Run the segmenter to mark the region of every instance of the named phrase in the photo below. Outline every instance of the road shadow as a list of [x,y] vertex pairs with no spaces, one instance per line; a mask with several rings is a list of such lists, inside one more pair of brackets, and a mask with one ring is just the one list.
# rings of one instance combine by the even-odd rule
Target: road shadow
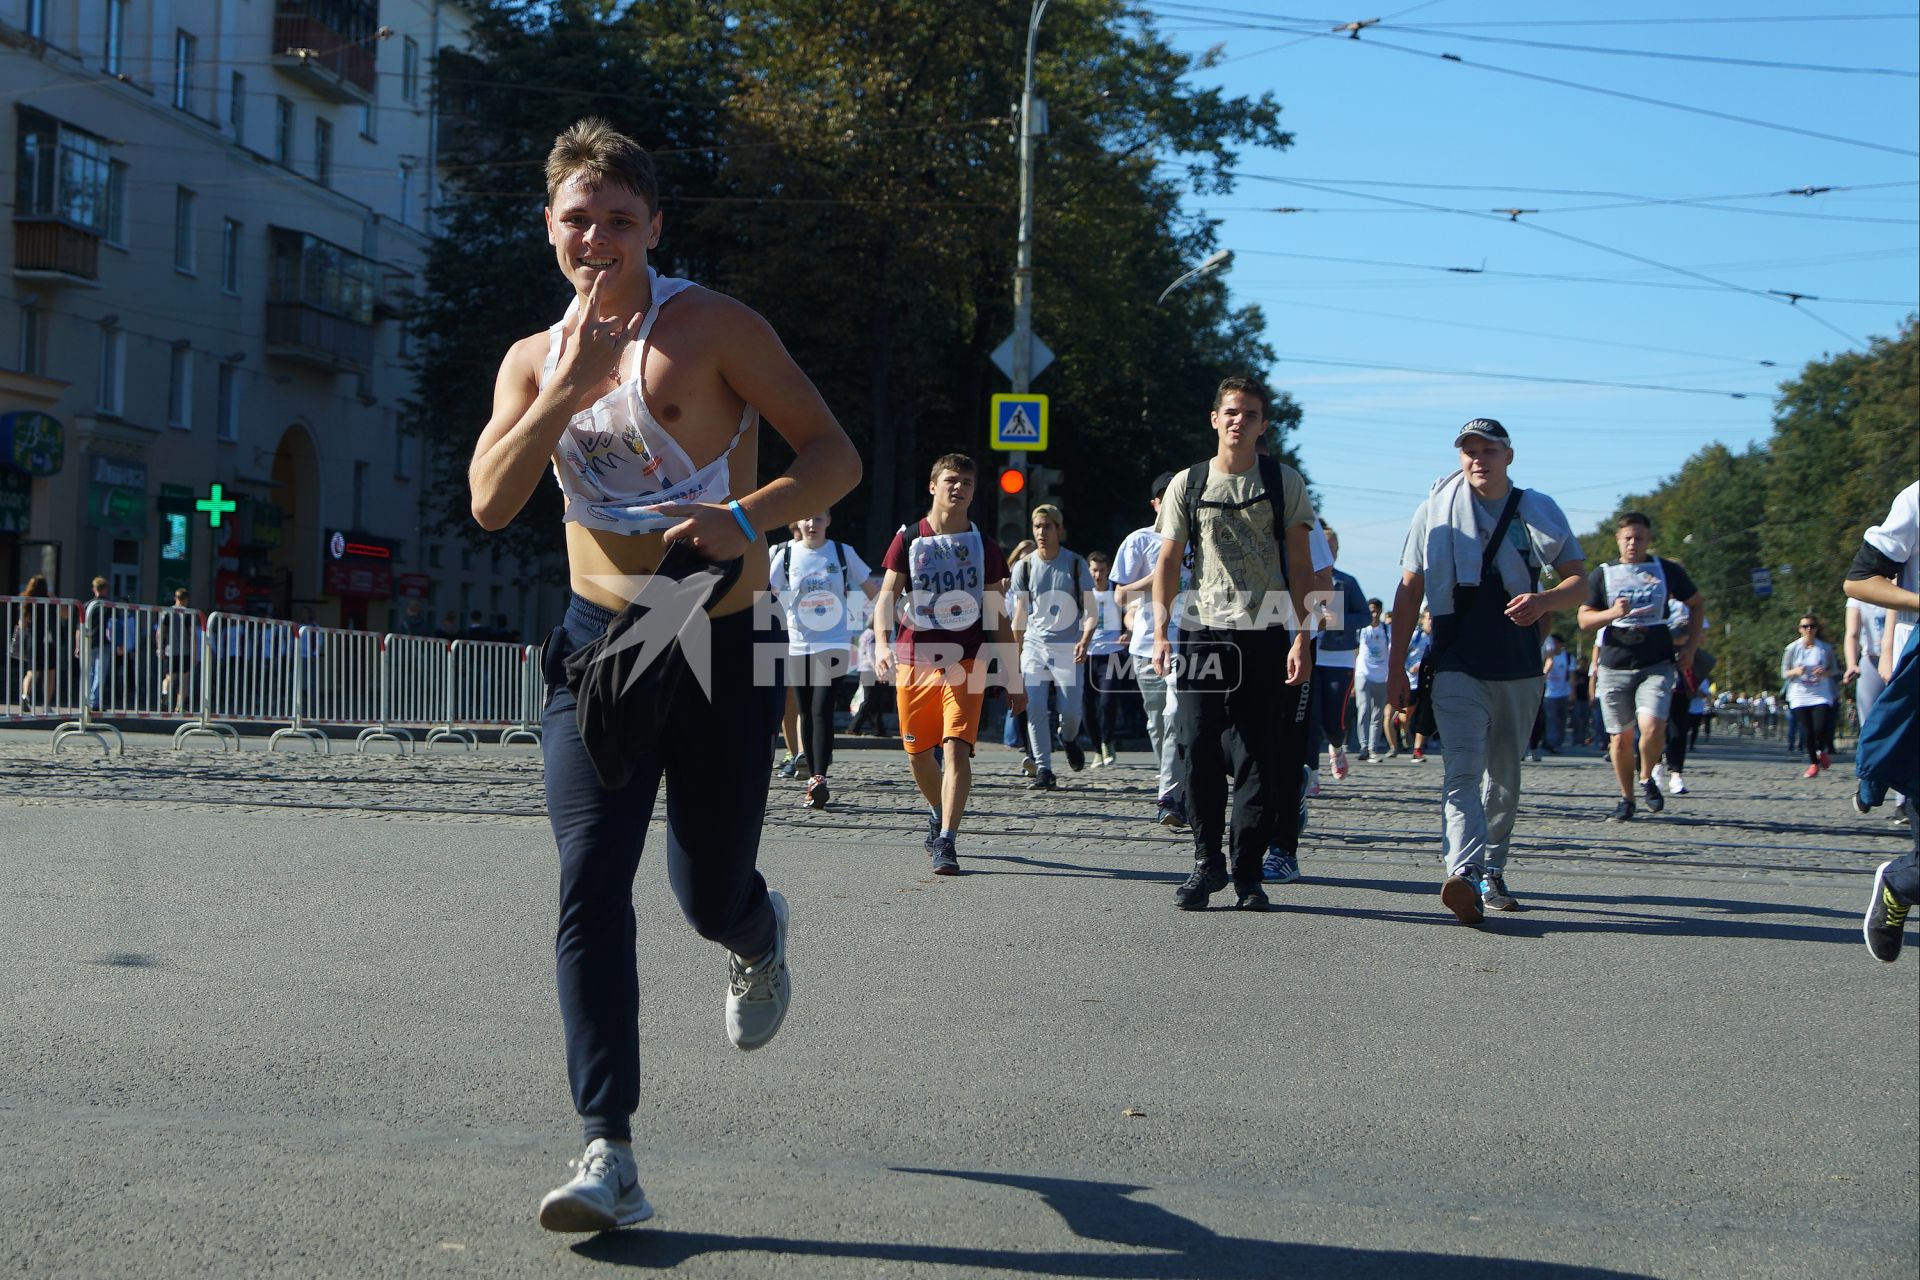
[[[1583,933],[1619,933],[1655,936],[1795,941],[1858,944],[1858,912],[1805,904],[1642,893],[1611,895],[1561,893],[1514,887],[1525,908],[1518,912],[1489,912],[1481,932],[1528,938]],[[1317,876],[1308,877],[1300,883],[1420,896],[1433,902],[1432,909],[1415,915],[1399,910],[1332,907],[1286,897],[1284,888],[1274,902],[1280,911],[1370,919],[1454,921],[1437,905],[1438,875],[1432,882]],[[1842,925],[1789,922],[1793,918],[1845,921]]]
[[1098,1251],[1042,1250],[917,1244],[912,1242],[837,1241],[644,1229],[603,1234],[572,1246],[576,1254],[602,1263],[665,1271],[699,1256],[732,1253],[765,1253],[788,1259],[836,1259],[1001,1270],[1036,1276],[1121,1280],[1286,1280],[1295,1276],[1334,1280],[1371,1280],[1385,1275],[1407,1280],[1625,1280],[1643,1274],[1552,1262],[1267,1241],[1229,1236],[1133,1196],[1148,1188],[1127,1184],[953,1170],[894,1168],[892,1174],[958,1179],[1037,1194],[1077,1238],[1105,1246]]

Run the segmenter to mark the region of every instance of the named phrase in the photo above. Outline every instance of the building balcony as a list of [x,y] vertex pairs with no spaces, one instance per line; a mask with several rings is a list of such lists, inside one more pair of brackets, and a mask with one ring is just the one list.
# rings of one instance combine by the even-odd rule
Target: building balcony
[[327,372],[367,372],[373,363],[375,329],[300,302],[268,302],[265,355]]
[[57,218],[16,218],[13,225],[15,240],[13,270],[15,277],[43,283],[70,284],[98,288],[100,235]]
[[272,62],[276,69],[330,100],[354,105],[373,101],[375,94],[375,57],[374,48],[377,7],[370,5],[343,4],[326,0],[279,0],[274,19]]

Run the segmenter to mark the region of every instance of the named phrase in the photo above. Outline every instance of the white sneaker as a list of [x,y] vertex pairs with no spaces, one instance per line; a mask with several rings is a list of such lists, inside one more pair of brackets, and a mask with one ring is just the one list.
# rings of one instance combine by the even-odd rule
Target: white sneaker
[[1651,778],[1658,787],[1664,792],[1669,791],[1667,784],[1668,771],[1665,763],[1656,763],[1651,773]]
[[1348,776],[1350,769],[1347,753],[1342,749],[1336,748],[1331,752],[1332,773],[1336,781],[1343,780]]
[[1666,774],[1666,782],[1662,789],[1669,795],[1683,795],[1689,793],[1682,773],[1676,772]]
[[1321,789],[1319,771],[1308,767],[1303,795],[1307,799],[1320,797]]
[[786,957],[786,944],[789,910],[783,895],[770,889],[768,895],[777,919],[775,946],[765,955],[751,965],[737,955],[730,955],[729,989],[726,1005],[726,1027],[729,1041],[744,1052],[759,1048],[773,1038],[784,1020],[790,999],[791,983]]
[[598,1138],[588,1145],[581,1159],[571,1162],[578,1172],[572,1180],[544,1196],[537,1216],[542,1227],[554,1232],[596,1232],[637,1224],[651,1218],[654,1212],[638,1182],[636,1165],[630,1147]]

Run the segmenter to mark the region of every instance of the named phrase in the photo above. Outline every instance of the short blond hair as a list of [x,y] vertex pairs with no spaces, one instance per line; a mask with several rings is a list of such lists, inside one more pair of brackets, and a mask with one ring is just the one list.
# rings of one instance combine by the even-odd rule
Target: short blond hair
[[1052,521],[1064,529],[1064,515],[1060,507],[1051,503],[1044,503],[1035,506],[1032,510],[1029,521],[1045,518]]
[[586,117],[557,135],[545,165],[548,206],[552,205],[560,188],[575,176],[584,177],[590,187],[599,188],[610,185],[621,188],[645,200],[650,215],[659,211],[658,183],[651,157],[644,148],[600,117]]

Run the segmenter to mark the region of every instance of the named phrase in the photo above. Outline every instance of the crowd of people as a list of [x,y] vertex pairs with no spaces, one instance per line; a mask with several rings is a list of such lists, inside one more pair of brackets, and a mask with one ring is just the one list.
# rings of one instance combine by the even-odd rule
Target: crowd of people
[[[1475,417],[1452,434],[1451,468],[1414,509],[1390,611],[1335,574],[1335,552],[1299,474],[1266,452],[1270,395],[1251,377],[1223,380],[1209,409],[1216,447],[1151,483],[1151,518],[1108,558],[1069,550],[1066,514],[1049,505],[1032,512],[1032,548],[1011,557],[970,519],[979,468],[958,452],[933,463],[925,513],[895,530],[873,572],[829,533],[831,508],[861,481],[860,454],[766,320],[742,304],[648,265],[664,229],[658,182],[646,151],[602,120],[583,120],[558,136],[547,160],[544,230],[573,300],[560,320],[507,350],[468,471],[474,519],[489,531],[512,522],[550,473],[562,492],[572,604],[542,653],[549,686],[540,735],[559,883],[555,963],[568,1080],[587,1144],[572,1177],[539,1201],[539,1224],[561,1233],[616,1229],[651,1217],[632,1146],[641,1075],[634,877],[663,787],[668,881],[690,926],[726,951],[725,1037],[739,1051],[763,1049],[784,1025],[794,989],[787,945],[793,911],[757,867],[782,687],[793,689],[793,726],[779,771],[804,781],[807,804],[831,805],[832,708],[857,669],[889,684],[933,874],[956,875],[988,685],[1003,695],[1028,786],[1059,787],[1059,767],[1107,767],[1118,671],[1131,670],[1153,752],[1153,821],[1191,831],[1194,859],[1172,905],[1196,913],[1227,888],[1238,910],[1267,910],[1266,885],[1297,877],[1303,807],[1322,767],[1334,784],[1352,767],[1343,715],[1352,688],[1368,711],[1363,753],[1441,746],[1441,907],[1466,925],[1521,906],[1506,880],[1526,754],[1573,713],[1575,670],[1544,637],[1557,614],[1601,633],[1591,682],[1627,819],[1665,804],[1676,707],[1710,691],[1699,645],[1707,606],[1678,565],[1649,557],[1648,521],[1622,520],[1619,559],[1592,571],[1557,503],[1509,477],[1515,446],[1502,423]],[[1863,731],[1857,805],[1870,809],[1914,772],[1916,516],[1911,488],[1855,560],[1848,596],[1902,615],[1881,655],[1905,654]],[[1864,929],[1876,957],[1893,959],[1920,874],[1911,853],[1880,868]],[[1806,630],[1782,666],[1790,698],[1810,708],[1840,666]],[[792,452],[785,469],[758,484],[761,414]],[[757,679],[754,659],[770,646],[786,655],[782,680]],[[1795,710],[1818,758],[1832,719]],[[754,608],[765,590],[780,604],[783,628]],[[784,527],[796,536],[767,555],[761,534]]]

